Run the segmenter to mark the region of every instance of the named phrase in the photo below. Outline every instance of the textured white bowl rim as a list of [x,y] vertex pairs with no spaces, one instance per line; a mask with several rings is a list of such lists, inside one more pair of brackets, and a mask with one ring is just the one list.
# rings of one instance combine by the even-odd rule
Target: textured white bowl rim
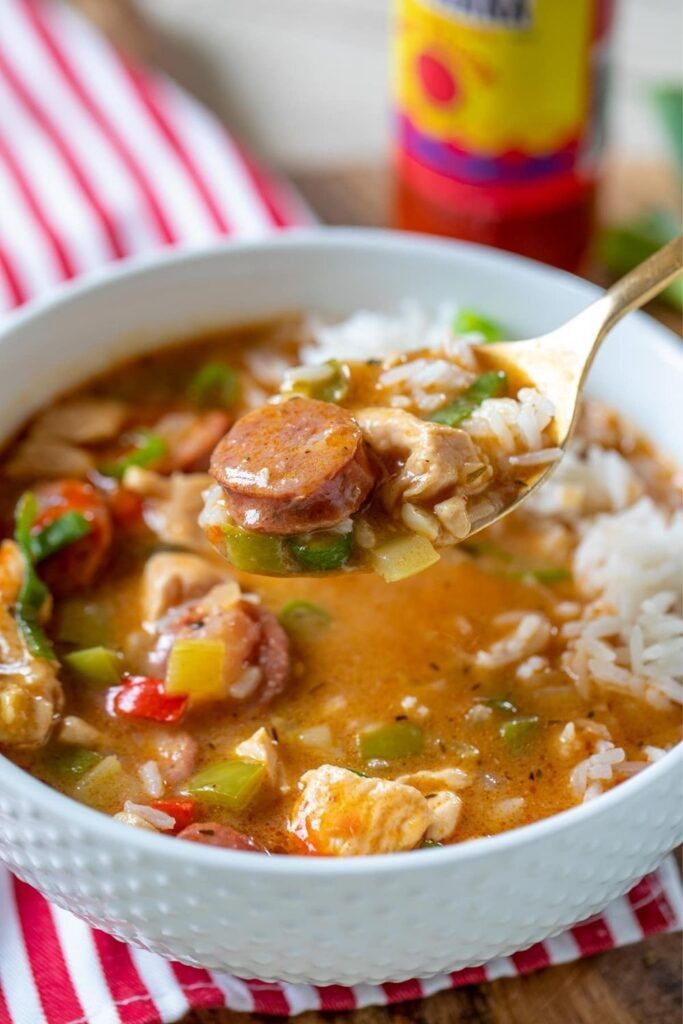
[[[678,744],[658,761],[593,800],[532,823],[489,837],[479,838],[438,848],[379,855],[336,858],[302,855],[260,855],[211,847],[125,826],[48,786],[0,755],[0,783],[11,780],[15,792],[34,802],[50,801],[53,810],[72,823],[89,828],[97,823],[99,838],[136,849],[197,866],[221,863],[228,870],[296,877],[315,875],[333,879],[353,875],[372,875],[418,868],[428,869],[432,864],[451,864],[485,858],[529,844],[546,835],[586,821],[646,790],[662,775],[671,773],[674,780],[683,768],[683,743]],[[59,286],[47,297],[36,299],[7,317],[0,327],[0,346],[4,335],[41,318],[60,305],[76,302],[84,295],[107,287],[108,283],[142,275],[165,265],[189,264],[225,250],[237,253],[262,249],[343,248],[385,249],[436,250],[459,248],[466,251],[470,263],[522,262],[540,277],[559,277],[580,284],[588,302],[602,290],[578,277],[522,257],[471,243],[437,239],[417,234],[362,228],[291,229],[256,241],[225,240],[199,247],[172,249],[123,260],[79,277],[77,281]],[[683,355],[676,335],[657,324],[657,348],[652,357],[669,361],[683,360]],[[642,312],[632,316],[653,325]]]

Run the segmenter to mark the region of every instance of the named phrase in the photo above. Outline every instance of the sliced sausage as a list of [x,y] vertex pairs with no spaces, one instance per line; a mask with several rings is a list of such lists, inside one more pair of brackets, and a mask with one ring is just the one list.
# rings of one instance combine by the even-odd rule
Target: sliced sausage
[[269,702],[285,688],[290,673],[290,648],[287,634],[274,615],[266,609],[249,601],[239,599],[239,586],[235,582],[217,585],[200,598],[178,606],[154,624],[157,642],[148,656],[149,668],[160,675],[164,673],[171,648],[177,639],[197,639],[212,638],[224,640],[226,647],[224,670],[230,698],[241,703],[252,701],[262,704]]
[[212,457],[210,471],[225,493],[228,511],[238,525],[251,531],[276,534],[293,534],[334,526],[359,509],[376,481],[364,447],[361,430],[350,413],[336,405],[306,398],[295,397],[285,402],[265,405],[240,419],[216,447]]
[[213,448],[230,427],[231,417],[225,412],[218,410],[212,410],[204,413],[188,412],[170,413],[159,420],[153,430],[166,441],[168,453],[160,468],[164,473],[179,470],[186,472],[205,471]]
[[40,567],[40,574],[52,592],[61,595],[91,584],[108,557],[112,541],[112,527],[110,514],[102,497],[90,484],[77,480],[68,479],[42,484],[34,489],[38,507],[35,529],[42,529],[69,512],[80,512],[90,525],[90,532],[79,540],[69,544],[43,562]]
[[228,825],[214,822],[198,822],[190,825],[177,834],[177,838],[207,845],[229,849],[251,852],[267,852],[255,840]]

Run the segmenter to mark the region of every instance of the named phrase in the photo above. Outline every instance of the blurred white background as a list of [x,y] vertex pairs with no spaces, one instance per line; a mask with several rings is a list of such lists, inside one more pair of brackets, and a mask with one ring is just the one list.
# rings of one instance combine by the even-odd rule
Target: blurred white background
[[[172,45],[165,47],[165,64],[274,160],[292,170],[317,168],[332,164],[371,162],[385,155],[389,129],[387,69],[391,0],[140,0],[153,22],[166,30]],[[683,68],[683,3],[679,0],[617,0],[619,6],[614,47],[614,67],[611,118],[612,148],[642,158],[656,157],[665,149],[646,103],[648,85],[664,80],[680,80]]]

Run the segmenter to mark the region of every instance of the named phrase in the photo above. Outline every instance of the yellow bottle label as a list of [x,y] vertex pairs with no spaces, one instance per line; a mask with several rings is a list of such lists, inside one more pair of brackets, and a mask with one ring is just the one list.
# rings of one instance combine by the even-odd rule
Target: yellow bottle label
[[599,0],[396,0],[395,94],[399,123],[399,146],[406,158],[430,173],[471,188],[494,190],[504,204],[507,198],[504,192],[564,179],[565,185],[586,167],[595,137],[595,83],[600,49],[597,19]]

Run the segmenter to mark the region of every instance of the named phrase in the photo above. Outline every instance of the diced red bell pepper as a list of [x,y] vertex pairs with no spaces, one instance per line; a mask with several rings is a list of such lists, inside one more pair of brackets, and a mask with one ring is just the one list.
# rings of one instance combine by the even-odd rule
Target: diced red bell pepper
[[168,815],[174,819],[175,825],[168,831],[175,835],[190,825],[194,819],[197,803],[194,799],[188,798],[170,798],[152,801],[150,806]]
[[169,696],[165,693],[163,680],[145,676],[127,676],[123,677],[121,686],[113,688],[108,693],[107,706],[109,713],[121,717],[128,717],[152,720],[165,723],[177,722],[185,712],[189,699],[185,696]]

